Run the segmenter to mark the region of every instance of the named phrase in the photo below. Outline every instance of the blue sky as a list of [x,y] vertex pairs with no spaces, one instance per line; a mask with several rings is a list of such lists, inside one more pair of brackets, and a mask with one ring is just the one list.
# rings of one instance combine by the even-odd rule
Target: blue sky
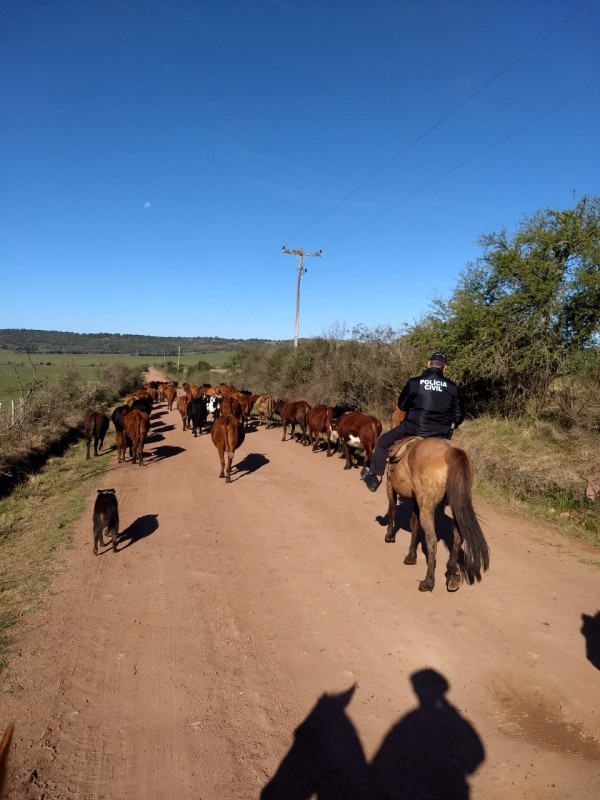
[[332,326],[401,324],[420,318],[435,295],[448,296],[464,266],[478,255],[477,238],[545,207],[570,207],[584,193],[600,193],[600,82],[600,54],[600,0],[168,0],[2,0],[0,8],[0,268],[3,274],[0,326],[98,332],[291,338],[294,331],[296,259],[280,253],[282,245],[323,251],[322,259],[310,259],[302,285],[301,336],[318,335]]

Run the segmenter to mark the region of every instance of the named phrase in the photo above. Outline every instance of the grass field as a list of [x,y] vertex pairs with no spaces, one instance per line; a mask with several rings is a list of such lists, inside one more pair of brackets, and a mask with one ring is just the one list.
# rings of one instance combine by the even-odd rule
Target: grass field
[[[113,354],[88,354],[84,355],[62,354],[31,354],[31,360],[38,380],[53,379],[64,367],[75,367],[81,374],[84,379],[93,380],[96,375],[96,369],[100,364],[108,362],[122,362],[129,366],[154,364],[159,367],[166,359],[160,357]],[[0,404],[19,399],[22,390],[26,393],[34,378],[33,370],[26,355],[7,350],[0,349]],[[181,353],[180,365],[184,367],[204,360],[215,367],[223,366],[236,351],[214,351],[209,353]],[[177,356],[169,356],[168,360],[176,362]]]
[[[82,440],[69,448],[64,456],[51,458],[40,472],[33,474],[9,496],[0,500],[0,673],[11,653],[8,631],[12,624],[37,607],[52,575],[60,566],[61,560],[55,554],[70,545],[74,525],[84,512],[86,499],[110,463],[115,431],[110,428],[101,457],[86,461],[85,444]],[[0,682],[0,692],[17,690]]]

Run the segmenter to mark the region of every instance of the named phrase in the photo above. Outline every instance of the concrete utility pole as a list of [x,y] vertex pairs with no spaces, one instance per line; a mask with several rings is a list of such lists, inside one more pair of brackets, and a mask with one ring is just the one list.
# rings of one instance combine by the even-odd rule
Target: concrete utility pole
[[283,245],[281,253],[297,255],[299,258],[296,297],[296,316],[295,327],[294,348],[298,348],[299,326],[300,290],[300,285],[302,276],[307,270],[303,265],[303,261],[304,257],[322,257],[322,250],[316,251],[312,253],[305,253],[302,247],[295,249],[289,249]]

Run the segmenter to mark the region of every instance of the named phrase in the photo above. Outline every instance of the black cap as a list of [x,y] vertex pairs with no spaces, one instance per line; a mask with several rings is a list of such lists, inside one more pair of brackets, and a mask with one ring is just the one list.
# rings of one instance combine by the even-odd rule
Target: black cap
[[444,363],[442,364],[447,364],[447,358],[445,354],[441,352],[434,352],[431,356],[429,360],[432,361],[436,361]]

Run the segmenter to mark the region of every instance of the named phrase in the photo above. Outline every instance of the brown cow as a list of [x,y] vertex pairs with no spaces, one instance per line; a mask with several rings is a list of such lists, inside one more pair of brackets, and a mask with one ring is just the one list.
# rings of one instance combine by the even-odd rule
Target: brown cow
[[376,442],[382,431],[382,423],[374,417],[357,412],[349,412],[344,414],[337,420],[332,420],[332,430],[342,442],[346,464],[344,469],[349,469],[353,466],[350,448],[363,447],[365,451],[364,465],[368,466],[370,462]]
[[273,423],[272,419],[274,410],[274,400],[272,396],[267,394],[265,394],[257,397],[257,398],[254,404],[254,410],[257,412],[260,424],[266,423],[267,428],[271,427]]
[[170,412],[172,409],[174,400],[177,396],[177,389],[172,383],[165,386],[163,392],[164,397],[167,403],[168,409]]
[[125,462],[126,458],[126,454],[128,442],[126,431],[122,430],[121,431],[117,431],[115,436],[117,451],[118,459],[118,463]]
[[124,431],[131,441],[133,452],[133,456],[132,463],[135,464],[139,459],[139,466],[143,466],[143,447],[150,425],[149,414],[145,412],[134,409],[122,419]]
[[242,423],[243,423],[244,412],[241,404],[237,397],[231,396],[224,396],[221,406],[221,417],[232,416],[241,419]]
[[307,416],[309,440],[313,443],[312,452],[318,451],[320,442],[320,435],[324,432],[327,444],[327,455],[329,458],[332,454],[331,447],[331,424],[333,411],[332,407],[319,404],[310,409]]
[[223,398],[235,395],[237,391],[235,387],[225,383],[221,383],[216,387],[218,395],[219,393]]
[[250,417],[252,409],[254,406],[258,396],[254,394],[238,393],[236,397],[240,404],[244,415],[246,425],[248,426],[250,422]]
[[[211,430],[211,438],[218,451],[221,467],[219,478],[226,477],[226,483],[231,483],[231,469],[233,457],[235,450],[239,448],[243,442],[245,437],[245,433],[242,419],[232,416],[222,416],[215,420]],[[225,453],[227,453],[227,469],[225,477]]]
[[181,415],[182,419],[183,427],[183,431],[187,430],[188,426],[188,416],[187,414],[188,404],[190,400],[190,395],[183,395],[177,398],[177,409]]
[[294,439],[295,427],[297,423],[301,427],[302,434],[299,440],[304,446],[310,444],[307,429],[307,415],[311,407],[309,403],[305,401],[292,401],[285,403],[281,411],[281,418],[283,429],[282,441],[286,440],[287,426],[291,424],[291,439]]
[[94,455],[98,457],[98,449],[102,449],[104,442],[104,438],[109,426],[109,418],[104,412],[97,410],[88,413],[85,418],[85,436],[87,441],[86,456],[86,460],[90,460],[90,449],[92,437],[94,440]]

